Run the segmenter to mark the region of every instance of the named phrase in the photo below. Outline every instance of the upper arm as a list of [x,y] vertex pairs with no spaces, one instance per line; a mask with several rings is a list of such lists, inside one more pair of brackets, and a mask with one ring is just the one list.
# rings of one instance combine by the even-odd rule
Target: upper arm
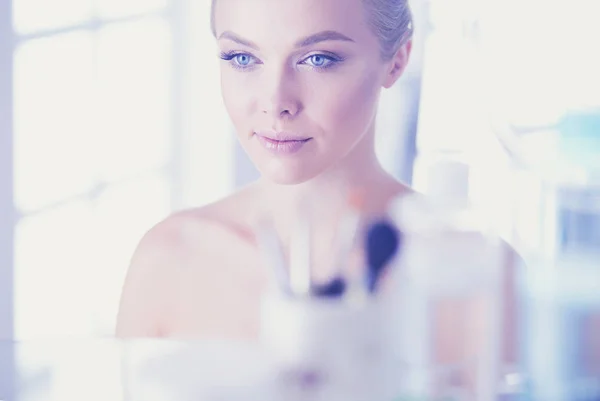
[[132,257],[126,276],[122,291],[117,319],[116,332],[116,337],[155,337],[160,336],[174,295],[175,270],[171,268],[173,261],[177,256],[177,233],[173,228],[172,217],[151,228],[140,241]]

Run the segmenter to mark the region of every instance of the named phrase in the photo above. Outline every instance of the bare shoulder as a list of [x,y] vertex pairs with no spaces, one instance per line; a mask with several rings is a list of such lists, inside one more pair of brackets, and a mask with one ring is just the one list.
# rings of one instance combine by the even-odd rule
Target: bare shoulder
[[253,216],[252,203],[252,193],[250,189],[245,189],[237,192],[221,200],[199,208],[191,208],[174,213],[150,229],[139,243],[134,255],[133,262],[143,261],[147,262],[167,259],[171,261],[175,260],[180,263],[185,262],[190,258],[196,256],[199,250],[215,248],[215,242],[224,237],[236,238],[240,242],[251,244],[253,240],[252,229]]
[[122,291],[117,322],[116,335],[120,337],[159,337],[164,335],[169,325],[168,319],[173,313],[177,303],[182,279],[191,274],[200,282],[206,265],[214,266],[216,256],[234,247],[239,253],[248,252],[253,248],[253,239],[251,227],[251,214],[247,204],[251,202],[251,193],[246,189],[215,203],[203,207],[188,209],[174,213],[151,228],[139,242],[133,254]]

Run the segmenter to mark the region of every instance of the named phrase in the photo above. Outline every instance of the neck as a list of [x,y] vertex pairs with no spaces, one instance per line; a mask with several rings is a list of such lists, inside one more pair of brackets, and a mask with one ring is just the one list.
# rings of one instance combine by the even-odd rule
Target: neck
[[[386,172],[377,159],[374,147],[374,137],[372,131],[345,158],[312,180],[296,185],[280,185],[264,180],[260,180],[262,206],[267,209],[277,232],[284,244],[285,249],[288,245],[293,225],[298,217],[310,219],[314,253],[313,257],[319,260],[331,253],[331,245],[339,230],[340,219],[347,208],[349,190],[356,189],[368,194],[363,211],[367,214],[383,212],[387,201],[404,187]],[[299,216],[299,210],[307,211],[308,215]]]

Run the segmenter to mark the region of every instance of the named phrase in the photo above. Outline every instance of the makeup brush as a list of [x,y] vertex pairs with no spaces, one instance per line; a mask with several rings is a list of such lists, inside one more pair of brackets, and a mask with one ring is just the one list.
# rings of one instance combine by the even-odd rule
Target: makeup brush
[[259,251],[262,255],[264,262],[272,269],[274,280],[280,291],[286,295],[290,295],[290,280],[282,248],[281,242],[273,226],[263,219],[255,228],[255,236]]
[[290,285],[292,292],[295,296],[306,296],[310,295],[312,278],[311,275],[311,256],[310,249],[311,243],[309,218],[304,204],[301,204],[297,218],[293,228],[292,235],[290,239]]
[[341,220],[336,237],[334,252],[336,252],[334,262],[337,273],[341,275],[348,270],[348,266],[349,256],[353,247],[356,238],[360,223],[361,214],[364,207],[364,191],[357,189],[351,189],[348,194],[347,203],[347,209]]
[[367,267],[366,276],[366,287],[368,292],[372,293],[376,292],[379,281],[386,267],[396,254],[401,245],[401,233],[392,223],[384,219],[375,222],[369,226],[365,240],[365,247]]

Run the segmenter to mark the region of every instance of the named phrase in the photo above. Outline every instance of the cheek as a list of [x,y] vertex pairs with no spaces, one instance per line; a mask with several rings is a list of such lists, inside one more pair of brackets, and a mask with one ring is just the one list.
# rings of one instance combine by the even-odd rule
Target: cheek
[[365,79],[348,79],[324,90],[319,98],[322,120],[325,129],[332,135],[343,135],[355,137],[364,133],[371,123],[375,114],[379,89],[375,79],[372,76]]

